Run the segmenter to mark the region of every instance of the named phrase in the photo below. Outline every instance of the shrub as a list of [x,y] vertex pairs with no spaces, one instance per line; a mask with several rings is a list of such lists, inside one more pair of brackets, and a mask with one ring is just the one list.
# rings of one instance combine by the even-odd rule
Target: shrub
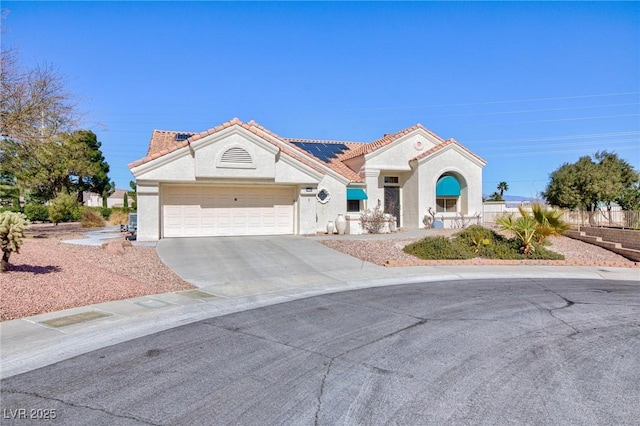
[[9,212],[2,212],[0,215],[0,248],[2,249],[3,255],[0,264],[0,272],[5,272],[12,252],[19,253],[19,249],[23,242],[24,232],[29,223],[25,215],[21,213]]
[[367,231],[368,233],[377,234],[381,232],[384,225],[386,221],[385,214],[380,207],[376,207],[374,210],[369,209],[365,211],[360,214],[360,221],[362,229]]
[[101,227],[105,226],[105,221],[102,215],[98,211],[91,209],[85,208],[82,212],[82,216],[80,221],[82,226],[86,228]]
[[531,249],[529,253],[525,253],[521,250],[522,244],[518,238],[508,239],[494,231],[478,225],[474,225],[454,235],[452,239],[444,237],[428,237],[415,243],[408,245],[404,248],[405,252],[423,259],[466,259],[476,257],[492,259],[541,259],[562,260],[564,256],[546,249],[536,242],[531,241]]
[[34,222],[44,222],[49,221],[49,209],[47,206],[39,204],[28,204],[24,206],[24,213],[29,221]]
[[59,194],[51,203],[49,213],[50,221],[56,224],[63,222],[76,221],[80,219],[81,215],[81,208],[76,198],[68,194]]
[[525,254],[531,256],[538,246],[542,245],[549,236],[560,235],[570,227],[561,220],[562,212],[551,209],[547,209],[539,204],[532,205],[532,212],[531,216],[524,208],[519,207],[520,217],[516,218],[511,214],[497,218],[496,221],[501,228],[513,232],[515,236],[521,243],[520,250]]
[[20,213],[21,211],[19,206],[17,207],[13,205],[12,206],[0,207],[0,213],[3,212],[11,212]]
[[128,224],[128,214],[122,211],[113,211],[110,216],[109,219],[109,224],[113,226],[118,225],[124,225]]
[[418,257],[422,259],[466,259],[474,257],[472,253],[462,245],[458,244],[446,237],[439,236],[437,237],[427,237],[422,240],[416,242],[405,246],[403,250],[407,253]]
[[112,213],[112,209],[111,208],[107,208],[101,207],[100,209],[100,213],[104,220],[108,220],[110,217]]

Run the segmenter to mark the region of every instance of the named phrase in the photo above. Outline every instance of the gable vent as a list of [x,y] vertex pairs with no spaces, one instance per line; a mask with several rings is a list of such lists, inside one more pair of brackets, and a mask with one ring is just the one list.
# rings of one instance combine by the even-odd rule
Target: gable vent
[[220,160],[220,163],[250,164],[252,164],[252,159],[250,155],[247,151],[243,149],[238,147],[233,147],[235,148],[231,148],[224,152]]

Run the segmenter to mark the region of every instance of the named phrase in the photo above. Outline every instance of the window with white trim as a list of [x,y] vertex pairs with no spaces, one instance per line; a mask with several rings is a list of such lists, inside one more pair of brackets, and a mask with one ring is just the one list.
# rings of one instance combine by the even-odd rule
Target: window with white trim
[[453,213],[457,212],[457,207],[458,197],[437,197],[436,200],[436,212],[441,213]]

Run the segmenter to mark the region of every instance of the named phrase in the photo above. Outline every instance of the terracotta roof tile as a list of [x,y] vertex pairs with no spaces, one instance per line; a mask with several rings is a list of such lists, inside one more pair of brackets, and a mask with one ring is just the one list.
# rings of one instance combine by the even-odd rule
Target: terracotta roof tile
[[349,155],[343,157],[342,160],[346,160],[370,153],[391,143],[403,136],[412,132],[418,129],[422,129],[428,133],[438,141],[443,141],[441,138],[420,124],[420,123],[392,134],[385,134],[383,137],[364,145],[357,149],[349,153]]
[[462,149],[486,165],[486,161],[459,143],[454,139],[450,138],[415,157],[411,159],[411,161],[418,160],[429,156],[447,147],[447,146],[454,145]]
[[[235,125],[240,126],[276,146],[284,153],[323,174],[326,172],[325,166],[352,182],[364,182],[363,177],[346,165],[343,161],[375,151],[418,129],[423,129],[441,143],[412,160],[419,160],[451,144],[457,145],[483,162],[485,161],[452,139],[445,141],[424,127],[420,123],[392,134],[388,134],[370,143],[347,141],[325,140],[294,138],[283,138],[252,120],[245,124],[236,117],[229,121],[201,132],[186,132],[154,130],[151,138],[147,155],[143,158],[129,164],[129,168],[133,168],[180,149],[186,147],[193,142]],[[297,146],[292,142],[319,143],[338,143],[346,145],[348,149],[344,151],[335,158],[330,159],[328,163],[320,160],[305,150]],[[177,135],[191,135],[185,140],[177,140]]]

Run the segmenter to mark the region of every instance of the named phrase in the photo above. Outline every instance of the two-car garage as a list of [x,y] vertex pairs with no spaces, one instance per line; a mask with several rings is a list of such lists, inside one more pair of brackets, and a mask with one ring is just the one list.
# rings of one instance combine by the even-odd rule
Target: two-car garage
[[277,235],[294,233],[294,187],[280,186],[232,186],[192,185],[188,186],[172,185],[162,185],[162,237],[225,236],[248,235]]

